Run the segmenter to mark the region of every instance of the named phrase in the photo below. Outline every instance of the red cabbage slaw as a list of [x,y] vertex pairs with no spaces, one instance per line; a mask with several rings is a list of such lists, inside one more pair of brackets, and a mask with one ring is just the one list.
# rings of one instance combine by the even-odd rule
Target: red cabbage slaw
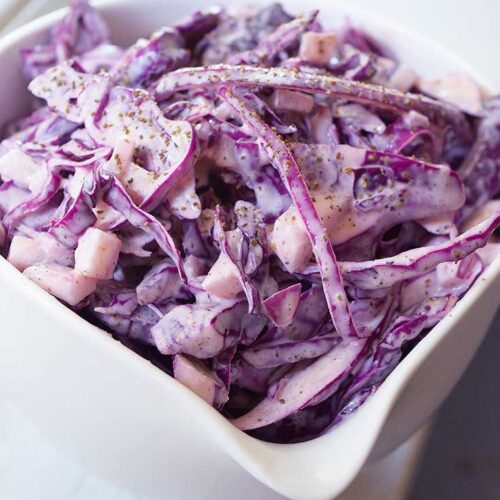
[[421,78],[365,33],[349,25],[335,31],[322,28],[316,11],[292,18],[278,3],[259,10],[246,8],[202,10],[125,48],[112,44],[106,23],[85,0],[73,0],[67,14],[52,30],[46,43],[21,51],[22,67],[35,100],[32,113],[6,125],[0,148],[0,247],[10,263],[48,292],[180,381],[244,430],[261,439],[285,443],[303,441],[322,434],[353,412],[376,390],[405,355],[453,308],[500,251],[494,233],[500,223],[500,99],[486,96],[470,78],[458,74],[435,79]]

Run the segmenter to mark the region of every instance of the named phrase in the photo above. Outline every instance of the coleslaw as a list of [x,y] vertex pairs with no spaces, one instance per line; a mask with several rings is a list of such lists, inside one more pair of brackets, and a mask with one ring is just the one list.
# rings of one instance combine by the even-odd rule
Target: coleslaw
[[466,75],[448,75],[427,80],[393,57],[387,48],[350,24],[334,31],[323,28],[316,11],[293,17],[277,3],[259,10],[243,7],[200,11],[125,48],[113,44],[105,20],[84,0],[73,0],[67,13],[52,30],[45,43],[21,51],[22,68],[34,99],[30,114],[6,125],[0,147],[0,249],[12,265],[48,292],[183,383],[243,430],[261,439],[286,443],[304,441],[325,432],[357,409],[377,389],[400,361],[453,307],[500,251],[494,232],[500,225],[500,98],[489,96]]

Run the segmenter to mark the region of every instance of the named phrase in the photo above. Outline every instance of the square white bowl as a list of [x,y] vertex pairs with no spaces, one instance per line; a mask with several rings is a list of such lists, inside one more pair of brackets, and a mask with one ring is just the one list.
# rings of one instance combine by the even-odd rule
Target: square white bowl
[[[354,415],[325,435],[306,443],[287,445],[264,443],[248,436],[235,428],[218,413],[173,379],[84,320],[33,284],[0,258],[0,311],[3,319],[0,329],[0,383],[11,398],[55,444],[90,469],[140,492],[171,498],[194,498],[210,487],[215,497],[220,489],[238,491],[238,474],[231,472],[242,468],[273,489],[292,498],[333,498],[351,482],[365,462],[382,456],[406,439],[426,420],[445,398],[469,363],[500,303],[500,259],[496,260],[446,318],[430,332],[400,364],[373,397]],[[322,6],[322,19],[329,27],[340,23],[345,12],[359,25],[389,45],[399,57],[423,75],[435,76],[452,71],[469,72],[485,87],[490,87],[467,63],[438,45],[388,21],[336,3]],[[115,43],[127,44],[205,4],[192,0],[173,3],[160,0],[109,0],[100,3],[104,16],[112,27]],[[62,13],[57,12],[24,26],[0,41],[0,64],[4,69],[0,76],[0,123],[27,110],[28,97],[18,58],[18,50],[40,40]],[[298,12],[310,8],[304,0],[284,1],[289,11]]]

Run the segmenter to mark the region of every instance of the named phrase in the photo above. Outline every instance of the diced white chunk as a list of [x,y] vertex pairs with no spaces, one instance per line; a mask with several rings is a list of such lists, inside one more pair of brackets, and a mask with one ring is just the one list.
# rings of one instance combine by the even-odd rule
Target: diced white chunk
[[12,265],[22,272],[28,267],[38,264],[53,262],[62,265],[71,265],[73,260],[73,252],[48,234],[41,234],[34,239],[18,235],[13,236],[9,250],[8,260]]
[[397,64],[393,59],[388,58],[379,56],[377,59],[375,67],[375,73],[372,78],[372,82],[384,85],[388,82],[389,76],[393,73],[396,68]]
[[420,127],[425,128],[430,128],[430,122],[428,118],[424,115],[418,112],[412,110],[407,113],[406,112],[403,118],[403,122],[409,127],[412,128],[416,128]]
[[289,111],[307,114],[310,113],[314,105],[314,100],[312,96],[301,92],[286,90],[282,89],[278,89],[273,92],[272,101],[273,107],[282,111]]
[[235,265],[225,254],[221,253],[219,257],[210,270],[207,276],[203,282],[203,286],[208,292],[220,297],[227,298],[233,298],[239,294],[243,289],[239,280],[239,275],[238,270]]
[[96,288],[97,284],[97,280],[83,276],[71,268],[55,264],[40,264],[26,268],[23,274],[25,275],[47,292],[73,306],[77,304],[93,292]]
[[44,181],[46,174],[44,166],[37,162],[30,156],[19,149],[13,149],[0,157],[0,176],[4,181],[9,180],[13,181],[17,185],[26,188],[33,192],[38,192]]
[[414,70],[403,64],[399,64],[397,68],[394,70],[389,79],[389,85],[403,92],[409,91],[416,83],[418,79],[418,75]]
[[[313,254],[312,247],[304,225],[300,216],[295,207],[292,206],[276,219],[271,237],[272,247],[289,272],[299,272],[307,266]],[[374,221],[368,217],[361,218],[353,225],[350,208],[351,200],[347,198],[336,197],[334,201],[330,193],[314,195],[314,205],[321,220],[333,245],[337,245],[347,241],[370,227]]]
[[294,206],[292,206],[276,219],[272,236],[272,247],[287,269],[291,273],[303,270],[309,262],[313,254],[311,245],[304,225]]
[[90,278],[105,279],[111,279],[118,260],[121,247],[121,242],[119,238],[112,233],[108,233],[96,228],[89,228],[81,238],[75,251],[75,269],[81,274]]
[[448,102],[455,105],[464,111],[474,115],[479,114],[482,109],[482,97],[481,90],[477,84],[467,76],[458,74],[449,75],[434,79],[421,79],[418,84],[421,91],[434,97]]
[[193,359],[183,355],[179,354],[174,357],[173,365],[174,377],[177,380],[211,405],[214,403],[216,387],[216,383],[210,373],[203,364]]
[[308,61],[319,64],[327,64],[333,56],[336,42],[336,36],[332,33],[319,33],[310,31],[302,34],[299,52],[299,57]]

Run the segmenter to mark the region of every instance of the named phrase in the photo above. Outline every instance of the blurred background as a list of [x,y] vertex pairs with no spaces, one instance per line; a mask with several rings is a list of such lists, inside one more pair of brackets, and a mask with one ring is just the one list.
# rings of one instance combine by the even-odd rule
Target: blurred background
[[[500,433],[497,426],[500,421],[500,313],[468,371],[433,421],[409,442],[381,463],[368,467],[348,491],[338,500],[471,500],[496,500],[500,497]],[[0,397],[0,500],[144,500],[101,479],[91,476],[51,448],[20,414]],[[500,91],[500,62],[495,52],[500,42],[500,31],[495,20],[500,19],[500,2],[493,0],[423,0],[408,2],[393,0],[350,0],[351,4],[394,18],[422,33],[432,36],[465,58]],[[5,33],[41,14],[65,5],[68,0],[0,0],[0,33]],[[265,498],[278,499],[282,497],[270,492]],[[315,2],[314,7],[321,8],[321,2]]]

